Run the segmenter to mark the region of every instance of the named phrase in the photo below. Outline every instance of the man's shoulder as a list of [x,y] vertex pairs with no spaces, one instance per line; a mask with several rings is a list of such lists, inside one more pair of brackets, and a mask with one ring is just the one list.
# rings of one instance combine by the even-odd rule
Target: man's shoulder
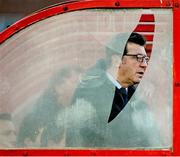
[[96,104],[102,102],[103,102],[108,99],[109,99],[108,101],[113,98],[114,93],[115,89],[115,87],[108,79],[106,75],[102,75],[102,76],[91,78],[90,78],[87,80],[82,80],[84,81],[80,83],[76,89],[75,93],[74,94],[74,99],[81,98],[83,98],[88,101],[94,103],[92,104]]

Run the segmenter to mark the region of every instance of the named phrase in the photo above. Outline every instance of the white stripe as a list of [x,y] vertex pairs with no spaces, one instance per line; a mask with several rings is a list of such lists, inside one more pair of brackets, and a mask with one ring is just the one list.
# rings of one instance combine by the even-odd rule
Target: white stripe
[[153,42],[151,41],[146,41],[146,45],[149,44],[153,44]]
[[150,24],[155,25],[155,22],[139,22],[139,24],[143,25],[144,24],[145,25]]
[[144,35],[154,35],[154,32],[142,32],[134,31],[137,33]]

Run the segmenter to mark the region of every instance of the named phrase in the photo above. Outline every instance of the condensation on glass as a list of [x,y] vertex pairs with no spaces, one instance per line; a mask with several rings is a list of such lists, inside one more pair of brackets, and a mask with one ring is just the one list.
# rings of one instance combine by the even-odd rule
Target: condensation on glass
[[[145,9],[123,9],[119,10],[103,9],[89,9],[54,16],[38,22],[20,31],[4,42],[0,47],[0,118],[0,148],[30,148],[34,147],[65,148],[110,148],[147,149],[151,148],[156,149],[172,148],[172,48],[172,14],[171,10]],[[108,118],[111,110],[115,89],[106,89],[108,83],[104,80],[116,80],[117,73],[126,42],[130,35],[139,24],[153,24],[155,28],[153,32],[146,31],[138,32],[143,35],[152,35],[154,40],[148,41],[152,46],[149,63],[142,79],[131,98],[121,112],[108,124]],[[154,15],[154,22],[140,22],[140,17],[143,15]],[[112,41],[118,36],[118,43]],[[116,52],[115,56],[112,52]]]

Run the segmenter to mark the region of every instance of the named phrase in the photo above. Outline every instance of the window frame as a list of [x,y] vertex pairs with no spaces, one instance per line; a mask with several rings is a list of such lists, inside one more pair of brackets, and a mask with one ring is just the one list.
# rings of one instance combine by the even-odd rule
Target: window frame
[[34,23],[44,19],[55,15],[73,11],[85,9],[100,8],[104,8],[119,9],[124,8],[129,9],[133,8],[140,9],[152,8],[165,9],[171,9],[173,13],[173,24],[172,22],[173,28],[173,145],[172,149],[168,150],[135,150],[125,149],[121,150],[107,149],[100,150],[96,149],[88,149],[84,150],[76,149],[20,149],[1,149],[0,154],[5,156],[14,155],[18,156],[25,155],[27,156],[40,155],[52,156],[61,155],[69,156],[74,155],[87,155],[85,156],[94,155],[104,155],[108,156],[121,155],[152,155],[150,156],[157,155],[180,155],[180,112],[180,108],[179,104],[180,100],[180,63],[178,63],[180,59],[180,55],[177,50],[180,50],[180,19],[180,0],[130,0],[79,0],[81,1],[76,1],[60,4],[55,5],[38,11],[18,21],[2,32],[0,34],[0,44],[2,43],[14,34],[21,30],[21,29],[25,28]]

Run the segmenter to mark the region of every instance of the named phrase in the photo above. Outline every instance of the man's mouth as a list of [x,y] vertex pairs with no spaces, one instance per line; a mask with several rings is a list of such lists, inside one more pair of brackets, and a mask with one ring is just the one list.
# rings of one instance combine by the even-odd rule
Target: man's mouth
[[144,75],[144,72],[137,72],[138,74],[143,75]]
[[138,77],[141,78],[143,77],[144,73],[145,72],[137,72]]

